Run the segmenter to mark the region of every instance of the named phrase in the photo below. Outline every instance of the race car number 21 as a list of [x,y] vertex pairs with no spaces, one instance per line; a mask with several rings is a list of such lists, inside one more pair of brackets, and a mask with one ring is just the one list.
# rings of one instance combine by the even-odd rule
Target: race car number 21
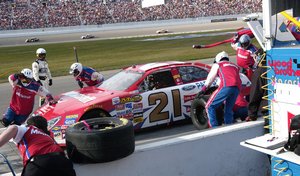
[[[155,101],[159,100],[159,103],[149,115],[149,119],[150,123],[153,122],[169,119],[170,114],[169,113],[171,112],[167,111],[163,112],[163,110],[168,104],[168,97],[166,93],[164,92],[157,92],[159,93],[150,94],[148,98],[148,100],[149,106],[156,105],[157,102]],[[172,90],[172,103],[173,107],[174,117],[177,117],[182,115],[181,105],[180,92],[177,88],[176,90]]]

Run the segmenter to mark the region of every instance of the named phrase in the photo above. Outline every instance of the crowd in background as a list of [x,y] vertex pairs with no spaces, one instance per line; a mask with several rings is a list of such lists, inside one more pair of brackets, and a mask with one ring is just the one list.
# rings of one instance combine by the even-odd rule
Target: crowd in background
[[258,12],[262,11],[261,6],[262,0],[179,0],[165,0],[165,4],[146,8],[142,8],[141,0],[0,0],[0,30],[25,29],[72,26],[85,25],[99,25],[104,24],[126,22],[147,21],[171,19],[178,19],[225,15],[244,14]]

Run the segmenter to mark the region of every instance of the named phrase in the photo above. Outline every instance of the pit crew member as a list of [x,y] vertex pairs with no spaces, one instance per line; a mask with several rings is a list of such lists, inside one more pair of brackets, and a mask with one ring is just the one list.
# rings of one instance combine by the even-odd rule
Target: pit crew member
[[216,63],[213,64],[205,82],[204,86],[202,87],[201,92],[205,93],[212,83],[217,76],[221,77],[220,78],[220,84],[218,88],[210,97],[206,105],[206,109],[209,120],[209,127],[215,127],[219,125],[217,120],[216,113],[216,109],[225,101],[224,123],[229,124],[233,123],[233,107],[235,103],[241,87],[241,80],[239,74],[239,67],[235,64],[229,61],[229,55],[224,51],[217,54],[215,60]]
[[[49,68],[48,63],[46,59],[46,50],[43,48],[39,48],[36,50],[36,54],[37,58],[32,64],[33,78],[42,85],[48,90],[49,90],[49,86],[52,86],[52,78],[51,73]],[[39,106],[42,106],[44,103],[46,98],[40,97],[39,104]]]
[[0,138],[0,147],[7,143],[11,138],[17,146],[20,153],[23,159],[23,167],[22,176],[76,176],[75,170],[73,169],[73,165],[71,161],[66,157],[63,151],[59,145],[55,142],[53,138],[49,135],[50,133],[47,129],[47,123],[46,119],[40,116],[32,116],[27,121],[27,125],[18,126],[16,125],[10,125],[6,130],[1,133]]
[[80,63],[73,63],[70,68],[70,69],[69,73],[73,75],[75,79],[78,83],[79,87],[82,88],[84,87],[84,83],[88,86],[97,86],[101,84],[104,80],[104,76],[98,72],[94,69],[93,68],[84,66]]
[[55,104],[56,102],[53,98],[49,91],[42,86],[38,82],[33,79],[32,72],[30,69],[26,68],[19,73],[13,74],[8,77],[9,82],[11,85],[13,89],[13,93],[11,99],[10,104],[3,117],[1,123],[6,127],[10,125],[10,124],[14,124],[21,125],[28,117],[32,111],[34,106],[35,95],[40,95],[38,96],[46,97],[49,103],[51,104]]

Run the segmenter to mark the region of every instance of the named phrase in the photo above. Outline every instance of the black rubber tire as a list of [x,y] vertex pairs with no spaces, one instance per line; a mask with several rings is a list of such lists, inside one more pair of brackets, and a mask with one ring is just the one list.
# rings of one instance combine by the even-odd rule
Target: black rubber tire
[[[210,95],[202,95],[201,97],[197,98],[195,98],[191,105],[191,111],[190,115],[193,123],[195,127],[199,130],[202,130],[208,128],[208,118],[205,107]],[[224,106],[225,105],[221,105],[218,109],[217,107],[216,114],[219,127],[220,126],[223,124],[224,110],[223,112]]]
[[103,117],[99,118],[95,118],[86,120],[85,121],[88,125],[90,129],[81,121],[67,128],[66,133],[66,145],[68,157],[75,163],[99,163],[113,161],[127,156],[134,152],[135,146],[134,134],[134,130],[132,122],[126,119],[122,119],[109,117]]
[[202,97],[194,99],[191,105],[191,111],[190,115],[192,120],[192,122],[194,125],[198,130],[202,130],[208,128],[208,119],[207,114],[205,108],[206,103],[207,101],[206,96],[202,96]]

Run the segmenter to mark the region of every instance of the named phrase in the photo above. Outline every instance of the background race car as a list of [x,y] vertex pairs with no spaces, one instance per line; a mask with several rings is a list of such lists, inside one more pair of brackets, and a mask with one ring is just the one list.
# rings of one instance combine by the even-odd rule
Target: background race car
[[169,33],[169,31],[165,29],[160,29],[156,31],[157,34],[168,33]]
[[81,36],[81,39],[88,39],[95,38],[95,36],[90,34],[86,34],[88,35]]
[[29,38],[25,40],[25,43],[38,42],[39,40],[39,38],[33,37],[34,38]]
[[[109,116],[128,119],[132,121],[134,126],[135,130],[146,128],[190,118],[190,109],[192,101],[202,87],[211,67],[201,63],[171,62],[161,62],[159,63],[152,63],[141,65],[135,65],[124,69],[105,81],[98,87],[86,87],[82,89],[64,93],[57,97],[58,103],[54,105],[47,104],[37,110],[34,114],[39,114],[45,117],[48,121],[48,126],[54,134],[56,140],[61,143],[64,143],[64,133],[66,128],[76,122],[86,119]],[[216,80],[212,86],[217,86]]]

